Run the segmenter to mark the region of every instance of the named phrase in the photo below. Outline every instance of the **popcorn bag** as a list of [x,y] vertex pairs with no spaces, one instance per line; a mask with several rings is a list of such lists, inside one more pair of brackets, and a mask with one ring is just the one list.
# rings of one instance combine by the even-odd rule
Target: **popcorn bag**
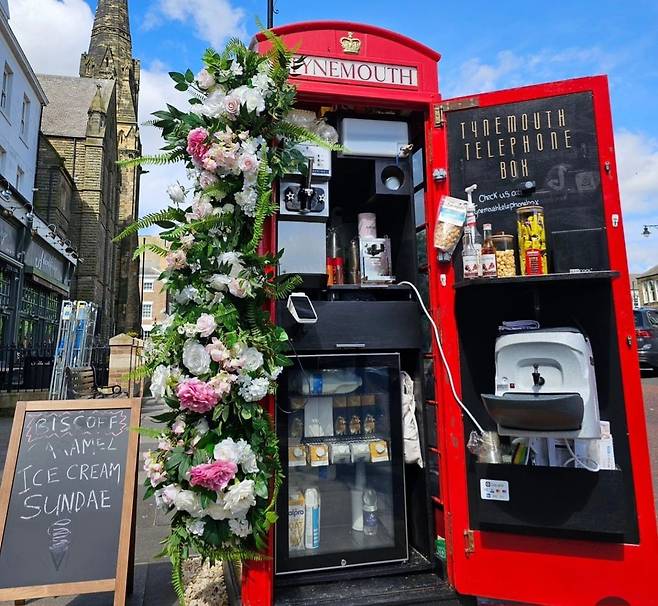
[[467,201],[449,196],[442,196],[435,226],[434,237],[434,246],[445,256],[451,256],[460,240],[464,224],[466,219],[467,205]]

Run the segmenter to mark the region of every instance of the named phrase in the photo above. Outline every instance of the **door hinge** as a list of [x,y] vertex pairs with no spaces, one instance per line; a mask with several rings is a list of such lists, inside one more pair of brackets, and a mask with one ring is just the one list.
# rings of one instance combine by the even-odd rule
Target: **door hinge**
[[464,542],[465,540],[464,548],[467,558],[475,552],[475,545],[474,534],[473,530],[468,529],[464,531]]
[[445,127],[445,115],[447,112],[471,108],[479,107],[479,97],[475,96],[468,98],[443,102],[443,103],[434,105],[434,123],[435,127]]

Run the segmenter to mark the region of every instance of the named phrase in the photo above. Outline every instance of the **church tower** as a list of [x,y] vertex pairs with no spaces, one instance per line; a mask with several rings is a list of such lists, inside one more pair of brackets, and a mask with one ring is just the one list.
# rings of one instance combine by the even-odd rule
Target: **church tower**
[[[140,62],[133,58],[128,9],[128,0],[98,0],[94,24],[88,52],[81,56],[80,77],[110,79],[116,81],[118,159],[123,160],[138,157],[142,152],[138,121],[138,103],[140,79]],[[115,311],[117,322],[116,332],[140,331],[141,307],[139,283],[139,261],[132,261],[132,254],[138,244],[138,236],[134,236],[120,241],[113,274],[117,296]],[[119,232],[139,217],[140,167],[121,169],[119,201],[116,211],[117,226]]]

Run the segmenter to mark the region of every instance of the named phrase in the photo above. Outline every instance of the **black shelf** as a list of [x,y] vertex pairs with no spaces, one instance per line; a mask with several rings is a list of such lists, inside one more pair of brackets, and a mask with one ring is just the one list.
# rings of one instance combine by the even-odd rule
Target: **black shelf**
[[351,291],[354,290],[383,290],[387,289],[394,290],[410,290],[409,286],[392,283],[382,283],[380,284],[347,284],[326,286],[328,291],[337,290]]
[[518,276],[503,278],[476,278],[468,280],[463,280],[454,284],[455,289],[489,285],[530,285],[538,283],[592,280],[610,280],[619,277],[620,273],[616,271],[605,270],[603,271],[597,271],[573,273],[556,273],[543,275],[523,276]]

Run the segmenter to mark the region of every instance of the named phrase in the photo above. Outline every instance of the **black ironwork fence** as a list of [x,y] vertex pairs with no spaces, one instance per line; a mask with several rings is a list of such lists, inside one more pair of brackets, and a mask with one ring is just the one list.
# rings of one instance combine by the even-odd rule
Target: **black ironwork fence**
[[[55,350],[53,346],[45,346],[40,348],[16,346],[0,346],[0,392],[31,391],[49,390],[53,370]],[[92,349],[91,366],[95,369],[97,385],[106,386],[109,373],[109,365],[110,349],[108,345],[103,346],[96,346]]]

